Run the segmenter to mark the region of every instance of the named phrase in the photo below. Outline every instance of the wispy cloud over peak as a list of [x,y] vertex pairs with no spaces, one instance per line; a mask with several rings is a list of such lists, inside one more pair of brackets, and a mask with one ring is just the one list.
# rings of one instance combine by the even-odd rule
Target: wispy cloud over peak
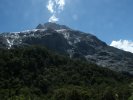
[[49,18],[49,22],[57,22],[59,19],[54,15],[53,15]]
[[65,2],[65,0],[49,0],[47,6],[46,6],[49,12],[52,14],[50,18],[49,17],[49,22],[55,22],[60,21],[57,19],[60,19],[56,16],[60,13],[62,13],[60,12],[64,10]]
[[57,5],[58,5],[58,9],[60,10],[64,10],[65,2],[65,0],[55,0]]
[[52,13],[54,13],[54,4],[52,0],[49,0],[48,2],[47,9]]

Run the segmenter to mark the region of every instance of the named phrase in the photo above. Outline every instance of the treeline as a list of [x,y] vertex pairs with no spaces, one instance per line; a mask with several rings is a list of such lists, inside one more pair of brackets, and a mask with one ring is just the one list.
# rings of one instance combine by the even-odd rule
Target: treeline
[[7,50],[9,49],[0,49],[0,100],[133,100],[132,95],[132,87],[133,87],[131,83],[132,81],[131,77],[115,72],[105,68],[102,68],[94,64],[88,63],[84,61],[77,60],[73,60],[63,56],[53,53],[42,47],[37,47],[34,46],[30,47],[25,47],[13,49]]

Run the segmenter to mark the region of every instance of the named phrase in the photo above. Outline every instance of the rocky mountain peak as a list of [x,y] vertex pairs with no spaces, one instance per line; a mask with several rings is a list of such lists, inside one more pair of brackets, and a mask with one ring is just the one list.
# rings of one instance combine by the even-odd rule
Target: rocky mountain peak
[[35,28],[38,29],[52,29],[56,30],[65,29],[70,29],[70,28],[64,25],[60,25],[56,23],[55,23],[48,22],[44,24],[40,24]]

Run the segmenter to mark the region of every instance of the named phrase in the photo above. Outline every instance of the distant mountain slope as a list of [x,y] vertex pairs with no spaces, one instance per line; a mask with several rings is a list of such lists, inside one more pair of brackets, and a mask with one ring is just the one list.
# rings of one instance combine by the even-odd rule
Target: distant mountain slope
[[41,47],[20,47],[22,48],[10,49],[11,50],[5,49],[0,49],[0,100],[128,100],[132,93],[130,84],[132,80],[128,77],[119,73],[117,73],[108,69],[100,67],[94,64],[91,64],[77,60],[73,60],[69,58],[55,54]]
[[0,36],[1,40],[0,41],[0,47],[12,48],[15,47],[21,46],[38,45],[45,46],[50,49],[69,56],[72,58],[76,58],[85,59],[89,61],[89,62],[93,62],[104,67],[107,67],[116,71],[119,71],[128,72],[131,74],[133,74],[133,54],[131,53],[120,50],[113,47],[108,46],[106,43],[100,40],[95,36],[91,34],[82,32],[75,30],[72,29],[64,25],[59,25],[55,23],[47,23],[43,24],[39,24],[36,29],[31,30],[23,32],[11,33],[2,33]]

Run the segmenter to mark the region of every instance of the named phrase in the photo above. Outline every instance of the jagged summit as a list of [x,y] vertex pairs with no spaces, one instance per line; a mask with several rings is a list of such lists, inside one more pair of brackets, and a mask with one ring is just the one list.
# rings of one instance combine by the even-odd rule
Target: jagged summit
[[44,24],[40,24],[35,28],[38,29],[49,29],[50,28],[55,30],[66,29],[70,29],[70,28],[64,25],[60,25],[55,23],[48,22]]

